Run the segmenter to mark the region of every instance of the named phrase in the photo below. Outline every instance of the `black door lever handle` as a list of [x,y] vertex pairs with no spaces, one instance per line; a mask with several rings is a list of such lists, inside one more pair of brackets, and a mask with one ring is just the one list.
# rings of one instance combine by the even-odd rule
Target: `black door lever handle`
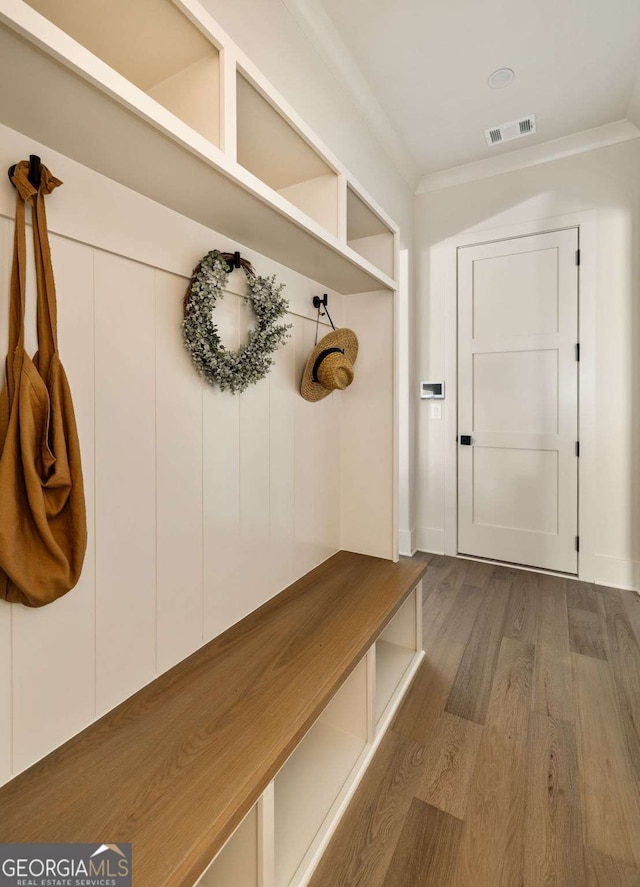
[[461,445],[466,446],[470,446],[472,443],[471,436],[469,435],[461,435],[460,437],[460,441]]

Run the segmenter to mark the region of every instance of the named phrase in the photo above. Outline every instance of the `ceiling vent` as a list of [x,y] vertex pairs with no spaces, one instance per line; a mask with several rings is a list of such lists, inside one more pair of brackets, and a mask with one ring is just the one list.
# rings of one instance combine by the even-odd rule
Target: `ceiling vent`
[[535,115],[529,115],[529,116],[484,130],[488,147],[498,144],[527,136],[536,133],[536,124]]

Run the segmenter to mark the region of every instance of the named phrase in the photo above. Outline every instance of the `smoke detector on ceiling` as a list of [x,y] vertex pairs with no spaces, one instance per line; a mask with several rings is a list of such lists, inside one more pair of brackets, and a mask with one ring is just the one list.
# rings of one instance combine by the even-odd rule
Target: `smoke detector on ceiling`
[[534,114],[520,119],[489,128],[484,131],[488,147],[524,137],[536,133],[536,119]]

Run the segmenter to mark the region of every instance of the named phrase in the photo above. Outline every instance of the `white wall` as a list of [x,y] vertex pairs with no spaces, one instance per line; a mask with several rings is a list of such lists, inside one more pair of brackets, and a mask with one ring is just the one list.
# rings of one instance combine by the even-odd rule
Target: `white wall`
[[[324,288],[126,189],[0,125],[0,169],[36,152],[65,184],[46,200],[58,294],[60,351],[71,385],[80,432],[89,526],[89,548],[78,588],[50,606],[36,610],[0,602],[0,783],[15,775],[276,593],[340,548],[340,439],[342,393],[310,405],[297,393],[301,372],[316,335],[311,298]],[[213,247],[241,250],[261,274],[274,274],[285,284],[294,328],[269,377],[239,396],[224,394],[199,381],[181,339],[182,300],[194,265]],[[5,176],[0,181],[0,353],[6,353],[8,283],[11,263],[15,193]],[[216,318],[230,347],[251,321],[243,299],[230,293],[216,309]],[[343,297],[330,293],[333,318],[340,324],[344,310]],[[34,347],[33,291],[31,287],[28,347]]]
[[595,516],[597,547],[595,551],[596,579],[605,584],[640,588],[640,293],[639,289],[640,229],[640,139],[416,197],[416,236],[418,267],[415,341],[416,349],[416,374],[414,392],[417,414],[417,534],[419,548],[444,550],[445,473],[444,468],[445,422],[430,419],[428,402],[417,401],[418,380],[445,378],[445,353],[454,345],[445,338],[445,289],[443,283],[450,254],[444,242],[464,234],[594,209],[597,215],[596,371],[596,445],[598,510]]

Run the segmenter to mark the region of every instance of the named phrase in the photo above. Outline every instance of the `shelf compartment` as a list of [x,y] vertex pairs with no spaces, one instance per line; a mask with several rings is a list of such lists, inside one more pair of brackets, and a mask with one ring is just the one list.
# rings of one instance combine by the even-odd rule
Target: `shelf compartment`
[[404,679],[414,662],[419,651],[417,616],[417,595],[421,593],[419,586],[409,596],[390,622],[375,644],[375,702],[374,711],[375,723],[379,726],[404,683]]
[[218,48],[169,0],[110,0],[109,4],[100,0],[26,0],[27,4],[213,144],[220,147],[220,62]]
[[261,887],[261,878],[260,873],[262,868],[261,851],[261,842],[259,833],[260,818],[257,804],[249,812],[197,883],[196,887],[229,887],[234,884],[243,887]]
[[415,652],[396,644],[380,640],[376,644],[376,709],[375,713],[376,723],[379,723],[401,682],[403,677],[408,670],[415,656]]
[[389,227],[355,192],[352,188],[347,187],[347,241],[349,246],[361,256],[369,261],[377,268],[390,277],[395,277],[395,234]]
[[237,76],[237,153],[238,163],[335,236],[338,232],[339,177],[336,172],[295,129],[247,78],[238,71]]
[[334,811],[355,777],[368,746],[367,711],[367,674],[366,661],[362,660],[288,760],[275,779],[275,887],[286,887],[297,884],[309,865],[309,861],[331,824]]

